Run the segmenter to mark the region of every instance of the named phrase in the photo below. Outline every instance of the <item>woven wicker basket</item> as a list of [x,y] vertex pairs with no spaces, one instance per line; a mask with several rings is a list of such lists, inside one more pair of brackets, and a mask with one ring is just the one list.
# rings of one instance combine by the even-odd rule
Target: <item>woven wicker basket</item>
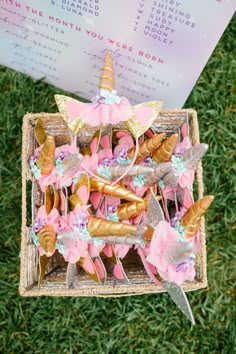
[[[28,161],[37,145],[34,136],[34,125],[38,118],[41,118],[45,123],[46,132],[55,137],[57,146],[69,142],[69,134],[68,129],[60,114],[53,114],[42,113],[38,114],[25,114],[23,122],[22,175],[22,227],[20,279],[19,291],[22,296],[39,296],[43,295],[58,296],[82,296],[115,297],[153,293],[164,292],[164,289],[152,283],[145,271],[140,261],[139,257],[135,252],[128,254],[122,262],[127,275],[131,282],[131,286],[123,285],[118,285],[114,286],[112,279],[108,279],[105,285],[99,285],[88,279],[85,275],[81,275],[78,283],[76,287],[72,289],[66,289],[66,263],[60,254],[56,254],[49,263],[45,282],[39,290],[37,285],[38,275],[38,253],[36,248],[31,239],[29,226],[43,202],[42,194],[37,183],[32,177],[29,167]],[[188,119],[190,130],[189,134],[194,146],[199,143],[199,134],[197,116],[196,111],[190,109],[182,110],[162,111],[155,121],[154,126],[157,132],[164,131],[168,133],[179,132],[182,125]],[[199,252],[196,257],[196,279],[183,285],[184,291],[191,291],[202,288],[207,287],[206,268],[206,256],[205,235],[204,218],[202,218],[200,230],[200,241],[201,247]],[[85,126],[80,132],[78,139],[80,146],[85,145],[89,142],[95,130],[89,126]],[[203,195],[202,168],[200,162],[197,169],[197,175],[198,193],[200,199]],[[124,124],[117,125],[117,130],[126,130]]]

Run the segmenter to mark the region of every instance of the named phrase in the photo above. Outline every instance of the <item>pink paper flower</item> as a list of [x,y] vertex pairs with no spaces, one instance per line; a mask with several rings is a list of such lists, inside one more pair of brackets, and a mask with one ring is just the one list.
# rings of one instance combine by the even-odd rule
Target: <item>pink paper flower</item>
[[86,257],[88,253],[88,240],[83,240],[79,238],[78,232],[86,227],[86,218],[88,206],[83,206],[76,208],[65,216],[60,218],[60,228],[58,233],[57,242],[57,247],[59,251],[63,256],[65,260],[71,263],[75,263],[79,261],[80,257]]
[[186,263],[183,267],[182,265],[170,264],[166,261],[164,256],[165,250],[167,246],[170,242],[174,242],[178,241],[179,236],[178,232],[173,229],[166,221],[161,221],[158,225],[155,231],[154,235],[150,244],[150,252],[147,257],[147,261],[152,264],[156,267],[160,275],[164,280],[176,283],[178,285],[180,285],[186,281],[192,281],[195,276],[195,270],[193,262]]
[[175,156],[180,156],[188,149],[192,147],[191,141],[190,141],[189,137],[183,137],[185,138],[181,141],[183,142],[178,143],[175,148],[174,153]]
[[121,137],[119,140],[118,145],[115,147],[114,152],[114,156],[119,156],[123,151],[127,151],[134,146],[133,137],[132,139],[131,135],[126,134],[126,135]]

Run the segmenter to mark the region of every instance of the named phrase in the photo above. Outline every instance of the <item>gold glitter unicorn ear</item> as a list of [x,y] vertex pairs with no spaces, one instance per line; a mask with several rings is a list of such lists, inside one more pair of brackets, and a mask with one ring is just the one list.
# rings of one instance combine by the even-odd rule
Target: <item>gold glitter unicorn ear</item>
[[128,129],[131,133],[136,139],[140,137],[151,126],[159,114],[160,111],[162,107],[163,102],[159,101],[149,101],[133,106],[132,109],[132,115],[125,123]]
[[70,97],[62,95],[55,95],[54,97],[60,113],[62,117],[70,129],[74,134],[78,134],[78,133],[84,125],[85,124],[81,119],[80,114],[79,116],[80,106],[83,103],[76,100]]
[[111,52],[108,51],[105,58],[104,63],[104,64],[100,80],[99,87],[100,89],[104,89],[110,92],[111,92],[114,90],[115,86],[114,73],[113,66],[113,62]]

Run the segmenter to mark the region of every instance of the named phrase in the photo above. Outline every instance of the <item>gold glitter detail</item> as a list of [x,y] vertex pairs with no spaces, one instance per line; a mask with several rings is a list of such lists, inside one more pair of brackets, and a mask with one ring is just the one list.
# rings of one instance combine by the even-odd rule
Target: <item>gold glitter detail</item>
[[76,100],[74,100],[74,99],[67,96],[61,95],[55,95],[54,97],[60,113],[67,124],[68,126],[74,134],[77,134],[81,129],[84,125],[79,115],[72,123],[67,112],[67,105],[68,101],[74,101],[78,103],[80,103]]
[[163,102],[159,101],[148,101],[150,102],[146,102],[133,106],[132,108],[134,109],[144,107],[149,107],[153,109],[153,113],[149,120],[148,124],[144,126],[141,125],[138,121],[134,115],[129,118],[126,123],[126,125],[128,129],[135,138],[137,138],[141,136],[145,131],[149,129],[149,128],[157,117],[158,116],[162,106]]

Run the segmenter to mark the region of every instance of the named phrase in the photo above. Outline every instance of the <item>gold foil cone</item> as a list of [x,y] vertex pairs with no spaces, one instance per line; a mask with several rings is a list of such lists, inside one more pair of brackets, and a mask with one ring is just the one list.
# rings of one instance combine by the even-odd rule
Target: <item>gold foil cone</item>
[[[139,213],[147,209],[149,204],[149,196],[147,197],[145,197],[142,202],[132,203],[134,202],[132,202],[121,204],[117,207],[116,213],[120,220],[127,219],[137,216]],[[156,196],[156,197],[159,201],[161,198],[160,196]]]
[[45,252],[47,257],[48,257],[52,256],[55,250],[56,238],[56,233],[53,228],[52,225],[48,224],[46,224],[37,234],[40,245],[43,249]]
[[136,225],[125,224],[121,222],[117,222],[110,220],[104,219],[100,219],[92,216],[88,218],[88,223],[87,227],[89,232],[92,237],[97,237],[114,236],[118,236],[131,234],[131,235],[136,233],[137,229]]
[[155,162],[158,163],[164,162],[170,160],[170,159],[178,141],[178,134],[176,133],[174,134],[173,134],[162,143],[153,153],[152,157]]
[[[159,133],[161,134],[156,134],[152,137],[149,139],[148,139],[139,145],[139,150],[136,162],[139,162],[143,160],[155,150],[159,146],[162,141],[166,136],[166,133]],[[134,156],[135,152],[135,146],[128,151],[128,155],[131,160]]]
[[132,192],[116,184],[115,185],[107,184],[101,181],[96,179],[95,177],[91,177],[90,180],[90,185],[91,191],[94,190],[98,191],[107,195],[108,195],[135,202],[142,202],[143,200],[135,194]]
[[47,136],[47,137],[43,145],[39,155],[36,161],[36,163],[41,172],[42,175],[49,175],[51,172],[54,166],[55,150],[55,141],[53,136]]
[[100,89],[104,89],[110,91],[114,90],[115,84],[114,78],[113,63],[112,56],[111,52],[107,52],[104,62],[104,64],[100,80],[99,87]]
[[214,196],[209,195],[200,199],[191,206],[183,216],[180,221],[181,224],[185,232],[185,234],[186,238],[190,238],[194,236],[198,230],[200,225],[201,219],[201,218],[205,213],[210,206],[214,199]]

